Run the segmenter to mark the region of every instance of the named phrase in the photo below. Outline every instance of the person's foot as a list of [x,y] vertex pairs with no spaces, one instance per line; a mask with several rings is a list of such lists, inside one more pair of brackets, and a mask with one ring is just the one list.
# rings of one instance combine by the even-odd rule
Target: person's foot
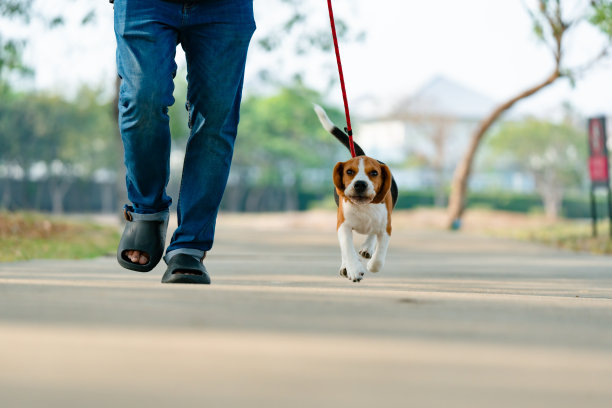
[[124,252],[125,256],[133,263],[143,265],[148,263],[149,259],[149,257],[147,253],[136,250],[128,250]]
[[124,207],[124,216],[126,222],[122,236],[117,249],[117,259],[120,265],[124,268],[140,272],[148,272],[155,268],[161,259],[163,254],[168,220],[168,211],[163,211],[153,214],[137,214],[131,206]]
[[[136,250],[129,250],[125,252],[126,257],[133,263],[144,265],[148,262],[149,258],[147,253]],[[173,274],[194,275],[202,275],[202,271],[188,270],[177,270],[172,272]]]
[[171,257],[168,263],[168,267],[162,279],[162,283],[185,283],[206,284],[210,284],[210,278],[202,262],[195,257],[187,254],[180,253]]
[[184,270],[180,269],[182,270],[177,270],[172,272],[173,276],[174,274],[189,275],[199,276],[203,275],[203,273],[199,271],[189,270]]
[[[180,269],[172,271],[172,275],[173,274],[192,275],[199,276],[203,275],[203,272],[198,270],[188,269]],[[206,257],[206,253],[204,253],[204,255],[200,258],[198,258],[192,255],[194,259],[203,264],[203,262]]]

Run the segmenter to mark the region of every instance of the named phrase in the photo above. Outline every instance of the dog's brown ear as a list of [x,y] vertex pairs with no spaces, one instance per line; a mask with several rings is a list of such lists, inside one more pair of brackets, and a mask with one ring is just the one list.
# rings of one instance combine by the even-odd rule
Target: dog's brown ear
[[344,167],[344,162],[338,162],[335,166],[333,172],[333,180],[334,184],[337,189],[339,195],[342,194],[345,188],[343,181]]
[[379,203],[383,202],[383,201],[390,190],[392,183],[392,176],[390,171],[387,165],[381,163],[381,173],[382,183],[381,187],[379,191],[372,201],[372,203]]

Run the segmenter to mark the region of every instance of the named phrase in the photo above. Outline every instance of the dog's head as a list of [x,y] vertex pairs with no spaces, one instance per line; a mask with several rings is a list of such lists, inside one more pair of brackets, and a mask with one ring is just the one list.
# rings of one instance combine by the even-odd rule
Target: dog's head
[[355,204],[381,203],[385,198],[391,188],[392,178],[389,168],[384,164],[376,160],[366,156],[358,156],[347,161],[337,163],[334,169],[333,179],[337,192],[340,197],[345,197]]

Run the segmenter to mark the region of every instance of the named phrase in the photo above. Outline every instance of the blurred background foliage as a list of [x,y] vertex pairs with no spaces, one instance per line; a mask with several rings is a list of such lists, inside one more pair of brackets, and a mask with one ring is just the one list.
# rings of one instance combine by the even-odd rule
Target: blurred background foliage
[[489,151],[487,159],[491,161],[495,160],[497,166],[531,175],[535,183],[535,189],[540,196],[546,215],[553,220],[562,214],[563,199],[568,191],[584,190],[588,187],[587,180],[588,175],[586,165],[588,154],[586,142],[587,136],[582,121],[572,115],[569,109],[565,117],[561,122],[555,123],[531,117],[526,118],[518,122],[505,122],[491,135],[487,143]]
[[[11,85],[16,78],[31,75],[32,69],[23,63],[22,56],[27,43],[24,39],[7,37],[0,26],[0,208],[11,210],[26,209],[56,212],[113,212],[120,207],[122,180],[122,152],[117,130],[114,102],[108,96],[108,90],[85,86],[72,98],[43,92],[18,90]],[[331,170],[336,161],[348,159],[348,153],[320,125],[312,109],[313,102],[323,105],[336,123],[342,127],[344,120],[341,110],[326,103],[328,93],[307,88],[302,81],[302,74],[298,69],[290,79],[274,76],[278,57],[271,58],[269,66],[262,67],[259,76],[264,86],[245,95],[232,170],[222,208],[231,211],[266,211],[301,210],[319,206],[332,206]],[[516,194],[497,191],[469,193],[469,205],[529,212],[538,211],[561,216],[588,217],[587,185],[585,124],[577,115],[568,113],[566,118],[556,122],[527,118],[508,121],[493,129],[483,148],[480,160],[485,168],[491,162],[532,174],[539,186],[535,194]],[[283,23],[269,30],[253,46],[256,52],[274,53],[281,48],[290,50],[291,59],[306,61],[312,54],[330,52],[329,26],[312,27],[307,3],[293,0],[277,0],[278,10],[284,17]],[[180,163],[189,132],[184,104],[186,91],[185,72],[180,72],[175,83],[175,103],[170,110],[174,150],[170,194],[176,197],[180,180]],[[63,23],[62,14],[41,16],[30,0],[0,0],[0,20],[17,20],[25,24],[34,20],[41,21],[51,30]],[[403,189],[399,201],[399,208],[447,204],[435,200],[436,190],[409,191]],[[595,1],[590,21],[606,33],[610,33],[612,10],[609,1]],[[342,42],[358,42],[364,39],[364,30],[357,24],[349,26],[339,19],[337,23]],[[337,90],[337,74],[333,65],[328,77],[321,78],[322,88]],[[414,157],[395,164],[397,170],[425,165]],[[83,25],[95,21],[95,12],[86,10],[79,20]]]
[[[101,97],[101,90],[83,87],[75,99],[69,100],[56,95],[34,92],[23,93],[4,91],[0,98],[0,207],[11,210],[24,209],[57,212],[114,212],[117,207],[117,190],[116,173],[121,165],[121,148],[116,136],[112,102]],[[348,152],[322,128],[312,108],[312,103],[324,103],[321,95],[298,82],[278,88],[278,92],[267,95],[247,95],[243,101],[239,131],[232,169],[222,208],[233,211],[266,211],[299,210],[332,205],[331,169],[336,161],[348,159]],[[470,193],[470,206],[524,212],[543,212],[572,217],[588,217],[589,211],[587,196],[583,194],[588,185],[585,165],[587,156],[586,131],[580,120],[569,114],[566,119],[557,123],[530,118],[506,122],[497,128],[486,143],[481,168],[486,169],[490,164],[533,173],[538,183],[538,194],[524,194],[495,191]],[[182,160],[182,149],[189,135],[184,104],[184,88],[178,82],[175,93],[177,101],[170,111],[177,164]],[[398,204],[399,208],[434,206],[436,192],[432,190],[402,191]],[[180,180],[180,166],[173,169],[169,192],[176,194]],[[336,123],[341,124],[344,116],[340,110],[326,105],[328,113]]]

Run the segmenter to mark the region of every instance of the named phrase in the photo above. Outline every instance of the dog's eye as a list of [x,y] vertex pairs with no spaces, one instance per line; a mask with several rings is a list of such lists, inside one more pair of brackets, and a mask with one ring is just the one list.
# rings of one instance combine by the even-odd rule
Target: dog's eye
[[347,176],[348,175],[353,175],[355,172],[353,170],[349,169],[346,171]]
[[378,174],[378,171],[375,170],[370,172],[370,176],[374,177],[378,176],[379,172]]

